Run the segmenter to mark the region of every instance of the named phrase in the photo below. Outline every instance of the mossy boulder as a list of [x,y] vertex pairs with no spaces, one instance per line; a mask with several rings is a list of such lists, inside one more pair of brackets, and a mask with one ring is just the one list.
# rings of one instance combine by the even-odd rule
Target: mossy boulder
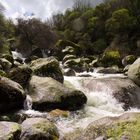
[[19,66],[10,70],[9,74],[8,74],[10,79],[18,83],[24,87],[26,87],[31,76],[32,72],[31,68],[30,67],[26,65],[21,65],[23,66]]
[[23,122],[21,126],[22,126],[22,131],[21,135],[20,140],[57,140],[59,139],[59,135],[58,131],[56,127],[53,123],[46,119],[42,118],[31,118],[27,119]]
[[10,48],[6,45],[2,45],[4,46],[0,46],[0,56],[1,58],[3,54],[11,55]]
[[70,112],[68,111],[57,109],[50,111],[49,114],[50,117],[64,117],[65,118],[69,116],[70,114]]
[[59,68],[59,63],[54,57],[50,57],[48,58],[42,58],[32,61],[30,65],[32,69],[34,74],[39,76],[46,77],[50,77],[54,78],[54,79],[59,81],[59,82],[63,83],[63,79],[64,80],[62,72],[60,66]]
[[102,66],[107,67],[111,66],[116,65],[120,66],[121,64],[121,57],[118,51],[108,51],[104,52],[104,53],[100,61],[101,61],[102,65]]
[[25,93],[22,87],[17,83],[5,77],[0,77],[0,112],[8,112],[10,109],[10,111],[16,109],[22,108],[23,107],[23,103],[25,99]]
[[130,66],[128,72],[128,77],[138,85],[140,86],[140,58],[139,58],[131,65]]
[[2,70],[0,70],[0,76],[7,77],[8,77],[7,73]]
[[7,72],[12,68],[12,63],[7,60],[4,58],[0,58],[0,65],[1,65],[3,70]]
[[139,134],[140,128],[140,113],[127,113],[117,117],[107,117],[100,119],[96,121],[95,121],[88,126],[84,132],[82,132],[78,139],[87,140],[87,139],[90,140],[95,139],[99,137],[104,135],[107,138],[105,139],[120,140],[138,140],[140,137],[140,132]]
[[51,78],[47,77],[43,77],[33,76],[31,79],[29,87],[29,93],[32,99],[32,104],[33,102],[32,108],[36,110],[52,110],[54,109],[75,110],[79,109],[86,103],[87,99],[83,92],[82,92],[78,90],[73,89],[65,87],[64,85],[57,81]]
[[62,50],[66,48],[68,46],[70,46],[74,48],[74,51],[77,55],[80,51],[81,47],[79,45],[72,42],[68,40],[58,40],[55,46],[55,50],[53,50],[53,54],[51,55],[56,56],[60,59],[58,60],[62,60],[65,54],[65,53],[62,52]]
[[66,55],[65,56],[63,59],[62,63],[65,63],[67,60],[76,59],[76,57],[77,56],[68,54]]
[[12,122],[1,121],[0,124],[0,140],[19,140],[20,139],[21,129],[20,125],[16,123]]
[[28,64],[32,61],[38,59],[39,59],[39,57],[34,55],[34,56],[29,57],[24,60],[24,62]]
[[102,68],[98,70],[97,69],[97,73],[110,74],[115,74],[119,72],[119,68],[117,67],[109,67],[105,68]]
[[13,56],[12,55],[4,54],[3,53],[2,58],[4,58],[9,61],[9,62],[13,64],[14,62]]
[[65,54],[75,54],[75,51],[73,47],[71,46],[66,46],[65,49],[64,49],[61,51]]
[[131,64],[135,62],[134,61],[138,58],[136,56],[132,55],[127,55],[129,56],[125,56],[122,61],[123,66],[126,66]]
[[63,64],[65,68],[69,68],[73,69],[77,72],[79,72],[88,71],[89,67],[89,65],[85,62],[84,62],[83,58],[77,58],[75,59],[70,59],[68,60]]
[[76,76],[76,72],[72,69],[70,68],[66,68],[68,69],[64,69],[64,75],[67,76]]

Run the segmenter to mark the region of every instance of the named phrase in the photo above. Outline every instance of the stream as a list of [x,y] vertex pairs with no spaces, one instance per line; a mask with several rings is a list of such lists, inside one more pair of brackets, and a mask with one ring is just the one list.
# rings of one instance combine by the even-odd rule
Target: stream
[[[30,117],[40,117],[47,118],[55,123],[55,124],[59,130],[62,138],[65,134],[71,133],[77,130],[82,130],[86,128],[90,123],[106,116],[118,116],[124,114],[122,113],[131,112],[140,112],[137,108],[131,108],[127,111],[124,111],[122,104],[117,101],[111,94],[112,90],[108,84],[104,85],[95,81],[98,79],[103,78],[110,78],[114,77],[114,78],[118,77],[122,78],[126,78],[127,77],[122,74],[107,74],[97,73],[95,69],[94,72],[92,72],[86,73],[88,72],[80,73],[76,73],[76,76],[72,76],[68,77],[69,76],[64,76],[64,83],[67,84],[67,83],[76,89],[83,91],[87,97],[87,102],[84,107],[80,110],[74,111],[69,113],[68,117],[54,117],[50,116],[48,112],[44,112],[36,111],[32,109],[32,100],[28,94],[24,105],[24,110],[20,110],[19,113],[24,114],[25,114]],[[95,79],[94,91],[92,87],[91,90],[87,85],[87,84],[91,79]],[[90,77],[86,77],[83,75],[90,75]],[[12,54],[16,57],[16,53]]]
[[[107,85],[98,91],[98,88],[93,91],[87,88],[86,85],[88,82],[90,80],[94,78],[95,79],[110,77],[119,77],[123,78],[127,77],[122,74],[99,74],[95,72],[91,73],[88,73],[84,72],[86,73],[82,73],[78,74],[78,72],[76,77],[69,77],[65,76],[64,79],[65,79],[65,83],[69,82],[73,87],[84,92],[87,97],[87,103],[84,107],[83,109],[77,111],[71,112],[70,111],[70,115],[67,117],[61,117],[53,118],[46,112],[41,112],[33,110],[32,109],[31,107],[32,103],[30,96],[27,96],[26,104],[25,106],[26,110],[22,110],[22,114],[23,113],[30,116],[31,117],[40,117],[47,118],[55,123],[58,128],[60,132],[61,136],[71,133],[77,130],[82,130],[84,129],[92,122],[106,116],[117,116],[121,115],[126,112],[139,112],[139,110],[135,108],[132,108],[128,111],[124,111],[123,107],[122,109],[122,104],[117,102],[117,100],[110,95],[111,89]],[[90,77],[79,77],[77,76],[82,74],[83,75],[89,74],[92,76]],[[95,87],[99,85],[97,81],[97,85],[94,85]]]

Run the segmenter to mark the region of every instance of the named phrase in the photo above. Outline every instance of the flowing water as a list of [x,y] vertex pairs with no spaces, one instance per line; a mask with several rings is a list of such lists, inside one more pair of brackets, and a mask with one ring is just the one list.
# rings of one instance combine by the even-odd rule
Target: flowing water
[[[117,116],[122,114],[125,112],[122,107],[122,104],[117,102],[118,101],[114,98],[112,96],[110,93],[112,90],[107,85],[102,88],[103,89],[98,90],[98,88],[94,90],[94,91],[86,87],[86,83],[88,83],[92,78],[97,79],[105,77],[125,77],[124,75],[120,74],[108,74],[110,75],[104,74],[98,74],[94,72],[95,73],[87,73],[89,74],[93,76],[91,77],[65,77],[65,83],[70,83],[70,85],[79,90],[83,91],[87,97],[87,103],[84,107],[83,109],[73,112],[70,113],[69,117],[65,118],[60,117],[58,118],[54,121],[56,125],[59,129],[61,135],[67,134],[68,133],[73,132],[80,129],[80,130],[85,128],[92,122],[103,117],[108,116]],[[47,112],[43,112],[35,111],[31,109],[31,99],[28,95],[27,97],[26,107],[26,111],[24,111],[24,113],[29,115],[30,116],[47,117],[45,118],[51,119]],[[136,109],[131,109],[130,112],[139,111]],[[80,75],[81,73],[76,73],[78,74],[76,75]],[[87,74],[86,73],[82,73],[83,74]],[[99,84],[98,82],[97,87]],[[97,86],[95,85],[94,85],[95,87]]]

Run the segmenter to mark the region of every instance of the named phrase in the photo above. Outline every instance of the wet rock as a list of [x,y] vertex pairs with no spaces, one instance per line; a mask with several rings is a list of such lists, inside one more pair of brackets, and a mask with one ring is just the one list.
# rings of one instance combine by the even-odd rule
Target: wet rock
[[2,58],[4,58],[9,61],[9,62],[13,64],[14,60],[12,55],[4,54],[3,53]]
[[5,77],[0,77],[0,112],[6,112],[10,110],[10,111],[14,109],[18,109],[23,107],[23,103],[25,99],[25,94],[23,88],[17,83]]
[[53,79],[52,78],[44,77],[33,76],[31,79],[29,87],[29,93],[32,99],[33,106],[33,109],[40,110],[51,110],[55,109],[70,110],[75,110],[79,109],[86,103],[87,99],[83,92],[73,89],[65,87],[64,85]]
[[16,123],[12,122],[1,121],[0,124],[0,140],[19,140],[20,139],[21,129],[20,125]]
[[120,53],[117,51],[106,51],[103,55],[100,61],[101,61],[103,67],[109,67],[115,65],[120,66],[121,64],[121,60]]
[[[138,131],[140,130],[139,128],[140,124],[140,118],[139,120],[140,114],[138,113],[127,113],[123,115],[118,117],[106,117],[93,122],[94,123],[91,123],[81,135],[79,139],[82,138],[82,140],[92,140],[98,137],[101,137],[102,135],[106,135],[106,138],[110,139],[125,140],[131,140],[135,138],[136,140],[139,139],[140,135]],[[132,132],[133,130],[133,134]]]
[[58,140],[59,136],[58,131],[56,127],[53,123],[46,119],[40,118],[30,118],[28,119],[27,119],[23,122],[21,126],[22,126],[22,131],[20,139],[23,140]]
[[3,70],[7,72],[11,69],[12,65],[13,64],[4,58],[0,58],[0,65],[1,65]]
[[68,54],[66,55],[65,56],[63,59],[62,63],[64,63],[68,60],[72,59],[76,59],[76,57],[77,56]]
[[16,68],[11,69],[11,71],[9,73],[9,78],[14,81],[18,83],[24,87],[26,87],[31,76],[32,72],[31,68],[30,67],[26,65],[21,65],[23,66],[19,66]]
[[137,57],[133,55],[127,55],[129,56],[125,56],[122,61],[123,66],[126,66],[131,64],[135,62],[133,61],[135,61]]
[[65,49],[64,49],[61,51],[65,54],[75,54],[75,51],[73,47],[71,46],[66,46]]
[[129,68],[128,73],[128,77],[138,85],[140,86],[140,58],[138,58]]
[[98,70],[97,73],[110,74],[114,74],[118,73],[119,70],[116,68],[109,67],[107,68],[103,68]]
[[0,76],[7,77],[8,77],[7,73],[2,70],[0,70]]
[[117,77],[108,77],[104,78],[100,78],[96,79],[92,78],[88,81],[82,84],[83,88],[85,88],[89,91],[96,92],[103,92],[107,91],[107,94],[109,94],[119,102],[122,103],[123,108],[126,110],[127,110],[131,107],[136,107],[140,108],[140,93],[139,95],[140,88],[134,83],[130,79],[123,77],[125,78]]
[[50,58],[42,58],[35,60],[31,62],[31,65],[30,65],[33,70],[34,74],[39,76],[46,77],[51,77],[60,82],[63,83],[63,75],[61,70],[59,66],[59,62],[53,57],[48,57]]
[[49,112],[49,114],[50,116],[55,117],[68,117],[70,113],[69,111],[59,110],[61,109],[56,109]]
[[67,76],[76,76],[76,74],[74,70],[69,68],[68,68],[64,70],[64,75]]

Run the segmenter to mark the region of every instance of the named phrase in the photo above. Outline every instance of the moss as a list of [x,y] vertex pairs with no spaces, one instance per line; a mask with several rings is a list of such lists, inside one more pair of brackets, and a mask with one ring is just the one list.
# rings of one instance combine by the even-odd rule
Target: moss
[[8,54],[4,54],[1,56],[13,64],[14,62],[13,56]]
[[109,51],[104,53],[102,58],[101,61],[105,67],[106,66],[119,65],[121,64],[121,60],[120,53],[117,51]]
[[140,119],[138,116],[135,121],[122,122],[118,123],[114,126],[112,128],[108,128],[106,134],[107,132],[107,136],[108,138],[121,139],[121,137],[125,135],[126,136],[130,137],[131,140],[138,140],[140,137]]
[[0,70],[0,76],[7,77],[7,74],[2,70]]

